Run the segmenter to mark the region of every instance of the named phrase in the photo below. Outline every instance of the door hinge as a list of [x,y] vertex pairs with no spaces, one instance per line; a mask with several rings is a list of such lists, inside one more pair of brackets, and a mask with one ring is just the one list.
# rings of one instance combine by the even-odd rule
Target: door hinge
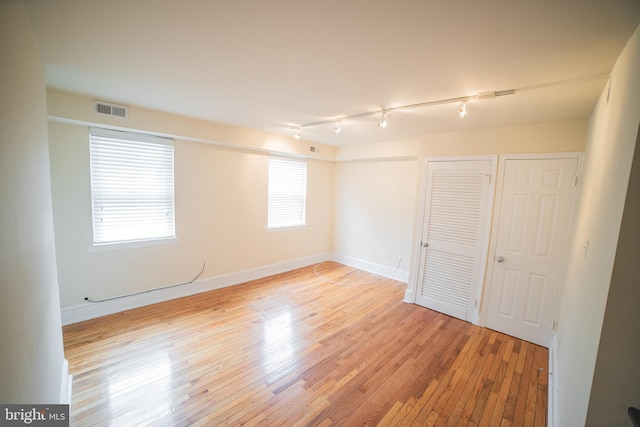
[[555,321],[553,321],[552,326],[552,331],[556,332],[555,331],[557,330],[557,322]]
[[576,174],[574,182],[574,186],[577,186],[578,182],[578,177]]

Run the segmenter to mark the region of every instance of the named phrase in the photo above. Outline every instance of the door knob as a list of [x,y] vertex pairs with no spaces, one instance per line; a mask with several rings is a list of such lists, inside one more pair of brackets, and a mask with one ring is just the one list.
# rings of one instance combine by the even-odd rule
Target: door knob
[[428,242],[425,242],[421,245],[426,248],[429,246]]
[[504,262],[504,257],[502,256],[498,256],[496,259],[496,261],[500,263]]

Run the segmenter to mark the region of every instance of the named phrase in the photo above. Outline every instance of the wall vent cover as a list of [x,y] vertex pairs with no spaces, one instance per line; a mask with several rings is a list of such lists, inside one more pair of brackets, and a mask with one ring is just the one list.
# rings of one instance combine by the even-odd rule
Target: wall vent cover
[[126,106],[108,103],[101,101],[94,101],[94,112],[98,114],[104,115],[121,118],[128,118],[128,107]]

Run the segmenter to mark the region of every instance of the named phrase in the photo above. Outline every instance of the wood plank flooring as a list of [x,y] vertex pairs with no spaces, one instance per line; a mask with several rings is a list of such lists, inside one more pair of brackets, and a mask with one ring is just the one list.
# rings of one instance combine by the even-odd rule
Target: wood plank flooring
[[547,410],[547,349],[402,301],[405,285],[329,261],[316,266],[319,273],[337,283],[328,282],[315,275],[313,266],[252,282],[71,325],[64,328],[65,351],[73,377],[72,420],[73,426],[184,426],[363,426],[545,426]]

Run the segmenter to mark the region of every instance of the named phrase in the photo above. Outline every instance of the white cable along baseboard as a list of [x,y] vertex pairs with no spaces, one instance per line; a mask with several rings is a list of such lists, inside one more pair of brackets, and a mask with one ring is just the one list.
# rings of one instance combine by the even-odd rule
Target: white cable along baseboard
[[262,278],[330,260],[379,275],[406,283],[408,279],[408,272],[394,269],[395,268],[340,254],[327,252],[284,262],[198,280],[181,286],[153,291],[124,297],[99,303],[85,303],[61,309],[62,324],[67,325],[132,309],[170,300],[226,287]]
[[85,303],[61,309],[62,324],[66,325],[157,303],[235,285],[281,273],[331,259],[330,253],[322,253],[316,255],[305,257],[284,262],[198,280],[181,286],[173,287],[120,298],[99,303]]

